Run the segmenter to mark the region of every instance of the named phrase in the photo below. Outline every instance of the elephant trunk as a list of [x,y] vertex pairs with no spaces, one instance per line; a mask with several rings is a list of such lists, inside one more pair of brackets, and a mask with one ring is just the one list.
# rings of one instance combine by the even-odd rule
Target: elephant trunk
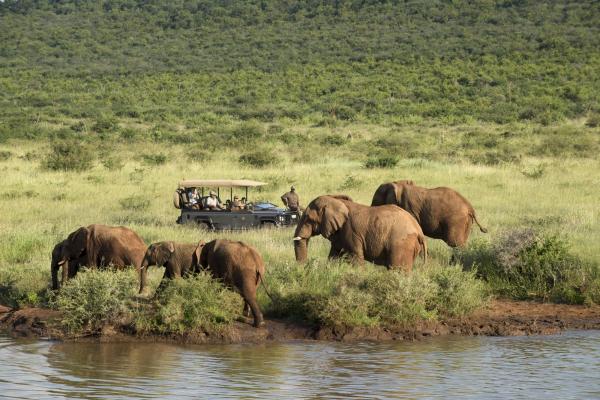
[[51,269],[52,285],[52,289],[55,290],[59,289],[58,274],[59,265],[58,264],[58,260],[53,257],[51,264]]
[[147,285],[147,272],[149,264],[148,259],[145,257],[142,262],[140,268],[139,273],[140,271],[140,286],[139,293],[141,294]]
[[300,238],[295,238],[294,241],[294,247],[296,260],[299,262],[305,262],[307,259],[307,257],[308,239]]

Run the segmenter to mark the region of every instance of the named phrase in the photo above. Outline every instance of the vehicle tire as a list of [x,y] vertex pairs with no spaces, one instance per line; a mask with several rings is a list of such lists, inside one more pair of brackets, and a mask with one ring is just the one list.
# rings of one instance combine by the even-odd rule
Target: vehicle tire
[[275,229],[276,227],[275,223],[270,221],[266,221],[261,223],[261,229]]
[[202,221],[198,221],[198,227],[200,231],[207,231],[211,230],[210,224],[208,222]]

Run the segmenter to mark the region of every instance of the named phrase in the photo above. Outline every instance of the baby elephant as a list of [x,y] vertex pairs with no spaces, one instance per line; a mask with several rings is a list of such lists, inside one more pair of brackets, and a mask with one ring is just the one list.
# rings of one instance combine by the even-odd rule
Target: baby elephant
[[196,252],[196,258],[199,262],[195,270],[208,269],[214,278],[221,279],[225,285],[235,288],[241,295],[245,302],[243,315],[248,316],[250,308],[254,318],[254,327],[264,326],[263,316],[257,302],[256,295],[257,288],[265,273],[265,267],[261,256],[256,249],[242,242],[237,242],[219,238],[208,243],[199,242]]
[[180,243],[169,241],[152,243],[147,249],[140,267],[140,292],[141,294],[147,285],[147,270],[150,265],[165,266],[165,272],[163,278],[163,282],[166,278],[170,279],[185,276],[191,272],[196,264],[196,250],[199,244],[193,243]]

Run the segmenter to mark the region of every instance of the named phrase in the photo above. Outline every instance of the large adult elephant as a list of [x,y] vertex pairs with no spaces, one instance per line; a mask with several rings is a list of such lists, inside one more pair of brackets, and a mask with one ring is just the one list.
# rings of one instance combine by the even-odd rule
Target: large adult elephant
[[409,179],[381,184],[374,194],[372,201],[372,206],[387,204],[395,204],[407,211],[417,220],[425,235],[445,241],[450,247],[461,247],[465,245],[468,239],[473,221],[479,226],[481,232],[486,233],[486,229],[481,226],[476,217],[474,209],[467,199],[451,188],[441,187],[430,189],[417,186]]
[[58,276],[58,269],[62,266],[62,284],[76,274],[78,268],[83,265],[92,268],[110,266],[120,267],[133,266],[139,268],[147,247],[142,238],[134,231],[125,227],[116,227],[97,224],[93,224],[86,227],[81,227],[70,234],[66,239],[55,246],[52,256],[51,268],[53,289],[59,289]]
[[427,250],[426,241],[422,231],[415,219],[409,213],[394,205],[387,205],[376,207],[371,207],[353,202],[347,195],[324,195],[316,198],[308,206],[298,224],[294,237],[296,259],[301,262],[306,260],[308,243],[312,236],[321,235],[331,242],[330,259],[347,255],[360,264],[366,260],[388,268],[399,267],[407,271],[411,270],[416,257],[421,251],[426,261]]
[[243,314],[248,317],[251,310],[256,328],[264,325],[264,319],[256,298],[257,287],[263,279],[265,272],[264,262],[259,252],[254,248],[242,242],[223,239],[218,239],[207,243],[201,241],[198,245],[195,258],[197,262],[195,272],[204,269],[208,270],[214,278],[221,279],[224,284],[237,290],[244,300],[244,307]]

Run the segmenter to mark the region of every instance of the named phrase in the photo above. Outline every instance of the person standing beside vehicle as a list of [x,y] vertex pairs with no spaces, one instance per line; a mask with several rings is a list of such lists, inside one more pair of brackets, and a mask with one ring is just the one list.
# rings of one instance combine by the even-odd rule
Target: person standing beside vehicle
[[299,211],[300,209],[299,197],[295,190],[295,186],[291,186],[290,191],[281,196],[281,199],[285,206],[291,211]]

